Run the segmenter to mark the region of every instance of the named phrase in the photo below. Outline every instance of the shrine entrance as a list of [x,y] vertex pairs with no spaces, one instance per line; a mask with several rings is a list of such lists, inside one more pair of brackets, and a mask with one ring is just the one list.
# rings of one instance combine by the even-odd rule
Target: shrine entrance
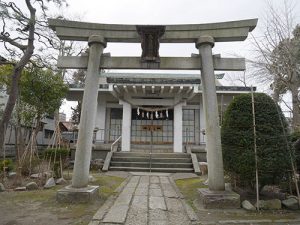
[[133,109],[132,114],[131,137],[131,144],[142,144],[165,145],[169,145],[173,144],[173,122],[174,124],[173,117],[173,110],[167,110],[169,111],[164,110],[158,111],[153,110],[153,112],[146,112],[141,109]]

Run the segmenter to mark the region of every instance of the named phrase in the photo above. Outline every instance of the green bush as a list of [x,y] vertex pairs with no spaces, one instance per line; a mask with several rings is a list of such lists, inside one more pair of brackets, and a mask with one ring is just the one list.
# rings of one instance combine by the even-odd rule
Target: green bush
[[[234,99],[228,107],[225,113],[221,131],[224,162],[225,171],[242,186],[255,185],[255,166],[254,143],[252,107],[252,100],[250,94],[242,94]],[[277,184],[283,179],[287,178],[287,172],[290,168],[289,154],[286,143],[286,137],[284,136],[283,127],[287,131],[287,123],[280,109],[268,95],[260,93],[254,93],[256,127],[259,182],[261,187],[266,184]]]
[[12,160],[10,159],[6,159],[4,160],[0,160],[0,172],[3,172],[4,170],[4,165],[6,168],[6,172],[9,172],[13,170],[14,169],[14,165]]
[[[50,156],[52,161],[58,161],[59,162],[60,160],[60,156],[62,159],[62,161],[66,160],[66,159],[69,155],[69,149],[65,148],[56,148],[58,149],[53,148],[49,148],[45,150],[45,154],[44,152],[46,158],[50,159]],[[55,160],[54,159],[55,156]]]

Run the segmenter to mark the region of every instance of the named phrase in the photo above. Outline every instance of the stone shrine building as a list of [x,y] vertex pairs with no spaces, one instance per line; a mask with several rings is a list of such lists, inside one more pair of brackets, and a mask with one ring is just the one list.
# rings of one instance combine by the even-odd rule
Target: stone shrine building
[[[188,147],[193,152],[197,153],[199,160],[205,160],[205,144],[206,140],[205,133],[205,121],[202,97],[202,88],[200,74],[140,73],[102,73],[100,77],[98,96],[96,119],[94,125],[94,149],[92,154],[93,158],[106,157],[104,156],[110,149],[110,145],[121,136],[121,144],[118,150],[123,152],[150,152],[151,148],[153,153],[179,153],[186,152]],[[250,87],[228,86],[222,86],[217,74],[216,81],[219,115],[220,123],[226,108],[232,99],[237,95],[243,93],[248,93],[251,91]],[[71,101],[81,101],[83,96],[84,86],[75,84],[70,86],[70,90],[68,94],[67,99]]]

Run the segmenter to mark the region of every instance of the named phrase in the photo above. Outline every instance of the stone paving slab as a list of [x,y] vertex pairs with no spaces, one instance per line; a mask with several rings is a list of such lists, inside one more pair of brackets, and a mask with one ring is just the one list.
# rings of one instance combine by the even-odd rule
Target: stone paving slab
[[159,189],[160,187],[160,185],[156,183],[155,184],[151,183],[153,184],[150,184],[149,188],[152,189]]
[[111,224],[134,225],[187,225],[191,224],[191,221],[185,207],[184,202],[178,195],[174,182],[167,176],[160,176],[159,174],[139,175],[134,174],[134,176],[129,177],[126,183],[123,184],[123,188],[117,197],[114,197],[111,201],[104,204],[96,213],[90,225],[96,225],[100,224],[107,225]]
[[149,225],[168,225],[168,222],[164,220],[153,220],[149,222]]
[[167,211],[159,209],[151,210],[150,208],[149,213],[149,219],[152,220],[167,220]]
[[142,188],[138,187],[135,192],[135,195],[147,196],[148,194],[148,188]]
[[162,197],[163,195],[161,189],[150,189],[149,191],[149,195],[153,197]]
[[115,205],[129,205],[131,201],[133,195],[131,194],[121,193],[117,199],[116,198]]
[[182,212],[168,212],[168,224],[185,225],[191,225],[191,222],[188,217],[185,213],[184,211]]
[[139,183],[137,187],[138,188],[149,188],[149,181],[148,183],[144,182],[145,183]]
[[183,205],[182,204],[180,200],[175,198],[166,198],[166,202],[168,211],[175,212],[180,212],[184,211]]
[[124,194],[131,195],[135,192],[135,188],[129,187],[125,187],[123,191],[121,192]]
[[151,176],[150,179],[150,183],[152,184],[156,184],[160,183],[159,177],[155,176]]
[[126,221],[126,225],[139,225],[137,224],[145,225],[143,224],[147,225],[148,221],[147,211],[142,212],[138,210],[130,209],[128,213],[128,215]]
[[131,182],[127,184],[127,187],[136,188],[136,187],[138,183],[136,182]]
[[156,197],[150,196],[149,199],[149,208],[152,209],[159,209],[166,210],[167,208],[166,209],[165,201],[163,197]]
[[105,217],[104,216],[103,222],[108,223],[124,223],[126,219],[127,214],[129,207],[129,205],[113,205],[110,210]]
[[[96,220],[97,220],[99,224],[99,220],[100,222],[104,217],[104,216],[109,210],[113,204],[115,199],[111,198],[109,198],[96,213],[93,217],[93,221]],[[91,225],[93,224],[88,224]]]
[[165,176],[169,176],[173,173],[168,173],[152,172],[130,172],[130,174],[137,176],[161,176],[159,177]]
[[170,182],[168,177],[159,177],[160,179],[160,183],[163,184],[169,184]]
[[131,206],[131,208],[141,209],[145,209],[144,210],[147,214],[148,204],[148,196],[134,196]]
[[168,222],[169,221],[161,220],[153,220],[149,222],[149,225],[169,225]]
[[140,183],[145,183],[149,184],[150,177],[148,176],[142,176],[140,179]]

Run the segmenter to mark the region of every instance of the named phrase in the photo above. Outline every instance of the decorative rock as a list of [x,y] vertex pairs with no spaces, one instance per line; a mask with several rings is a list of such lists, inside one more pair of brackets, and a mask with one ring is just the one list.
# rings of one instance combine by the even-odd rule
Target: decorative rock
[[37,179],[42,177],[44,175],[42,173],[38,173],[36,174],[32,174],[31,173],[30,178]]
[[61,185],[69,184],[68,183],[64,178],[60,178],[56,180],[56,184]]
[[[260,200],[259,203],[259,207],[260,209],[271,210],[281,209],[281,201],[278,199],[273,199],[271,200]],[[256,205],[257,207],[257,204]]]
[[206,166],[208,166],[207,162],[199,162],[199,165],[202,175],[206,175],[208,172],[208,167]]
[[26,189],[29,190],[37,190],[38,188],[38,186],[36,182],[31,182],[26,184]]
[[48,177],[52,176],[52,173],[50,172],[43,172],[41,173],[31,174],[30,178],[36,179],[45,177],[49,176]]
[[280,190],[278,186],[270,185],[267,185],[263,186],[263,187],[260,192],[260,194],[263,194],[267,192],[280,192]]
[[266,185],[261,189],[260,194],[262,195],[272,199],[278,199],[282,200],[286,199],[286,194],[280,191],[282,190],[277,186],[273,185]]
[[13,190],[17,191],[26,191],[26,187],[18,187]]
[[95,182],[97,180],[91,175],[89,175],[89,182]]
[[287,199],[282,201],[282,205],[288,209],[295,210],[299,209],[298,201],[296,196],[292,196]]
[[256,209],[248,200],[244,200],[242,203],[242,207],[247,210],[251,211],[255,211]]
[[1,182],[0,184],[0,192],[4,192],[6,190],[3,184]]
[[48,189],[54,187],[56,185],[55,182],[54,178],[52,177],[53,178],[49,178],[44,186],[44,188]]
[[15,178],[17,174],[15,173],[17,172],[9,172],[8,174],[8,178]]

